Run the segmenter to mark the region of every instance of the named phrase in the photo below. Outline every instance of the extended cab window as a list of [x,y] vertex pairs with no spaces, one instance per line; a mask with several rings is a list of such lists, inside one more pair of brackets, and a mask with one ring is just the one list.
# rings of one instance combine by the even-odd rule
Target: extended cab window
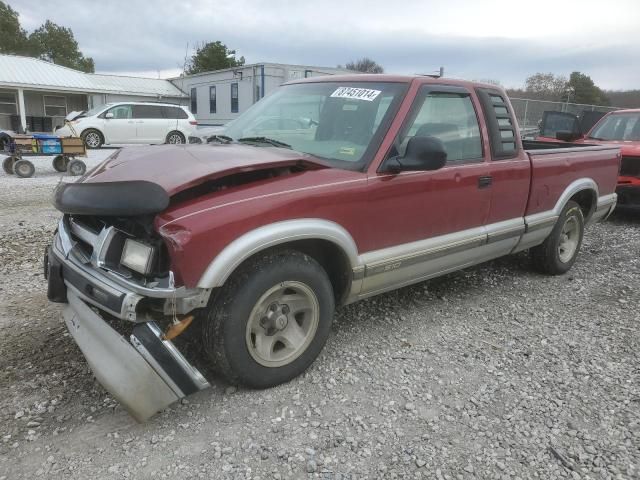
[[112,113],[114,119],[128,119],[132,118],[132,109],[130,105],[121,105],[114,107],[104,113]]
[[472,161],[482,161],[483,153],[479,126],[475,110],[469,94],[430,92],[425,91],[417,96],[414,107],[413,117],[405,127],[398,140],[399,152],[402,155],[410,138],[417,136],[432,136],[441,140],[447,152],[447,164]]

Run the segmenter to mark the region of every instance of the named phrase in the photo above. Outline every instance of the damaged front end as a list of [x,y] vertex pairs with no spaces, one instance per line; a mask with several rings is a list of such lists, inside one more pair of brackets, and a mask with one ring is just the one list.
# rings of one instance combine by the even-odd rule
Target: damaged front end
[[[66,324],[99,382],[139,421],[144,421],[177,400],[209,386],[205,378],[181,353],[170,339],[162,333],[161,325],[178,325],[178,319],[207,304],[210,290],[176,287],[163,240],[152,231],[153,210],[164,209],[160,191],[141,207],[125,209],[124,202],[120,211],[109,211],[104,195],[97,203],[78,200],[77,195],[87,195],[86,185],[75,191],[67,187],[56,193],[56,207],[64,213],[53,242],[45,254],[45,275],[48,280],[48,296],[51,301],[67,303],[63,315]],[[133,245],[133,253],[126,259],[127,245]],[[89,195],[97,194],[97,190],[89,190]]]

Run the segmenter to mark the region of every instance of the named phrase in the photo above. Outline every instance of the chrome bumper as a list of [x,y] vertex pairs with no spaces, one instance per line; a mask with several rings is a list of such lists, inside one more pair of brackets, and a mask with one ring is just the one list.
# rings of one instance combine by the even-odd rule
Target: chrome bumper
[[210,385],[199,372],[191,366],[170,341],[162,340],[160,331],[154,321],[136,325],[129,340],[110,327],[105,320],[96,313],[71,290],[68,294],[69,305],[64,309],[63,316],[68,329],[83,353],[96,378],[124,407],[136,420],[143,422],[172,403],[196,391],[206,388]]

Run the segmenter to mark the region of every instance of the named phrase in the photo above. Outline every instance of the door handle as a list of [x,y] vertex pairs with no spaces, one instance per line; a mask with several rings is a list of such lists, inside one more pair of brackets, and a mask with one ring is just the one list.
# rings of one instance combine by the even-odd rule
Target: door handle
[[486,188],[490,187],[492,184],[492,176],[480,176],[478,179],[478,187],[479,189]]

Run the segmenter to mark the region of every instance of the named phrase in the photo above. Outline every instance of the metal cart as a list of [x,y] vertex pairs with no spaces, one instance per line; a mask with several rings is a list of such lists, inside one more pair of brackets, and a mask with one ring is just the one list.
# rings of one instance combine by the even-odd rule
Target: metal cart
[[35,165],[27,158],[34,157],[53,157],[52,164],[54,169],[59,172],[66,172],[74,177],[86,173],[86,166],[85,162],[75,157],[86,156],[86,149],[82,139],[75,137],[58,137],[53,135],[35,134],[33,135],[16,135],[12,137],[11,141],[4,151],[7,156],[3,161],[3,170],[9,175],[14,174],[19,177],[24,178],[32,177],[35,173]]

